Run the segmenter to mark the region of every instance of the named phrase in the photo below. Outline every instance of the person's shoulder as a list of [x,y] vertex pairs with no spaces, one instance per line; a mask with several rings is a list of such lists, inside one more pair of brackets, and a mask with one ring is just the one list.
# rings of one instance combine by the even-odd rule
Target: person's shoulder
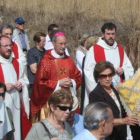
[[79,133],[79,134],[75,136],[72,140],[87,140],[85,133],[86,133],[86,129],[85,129],[83,130]]

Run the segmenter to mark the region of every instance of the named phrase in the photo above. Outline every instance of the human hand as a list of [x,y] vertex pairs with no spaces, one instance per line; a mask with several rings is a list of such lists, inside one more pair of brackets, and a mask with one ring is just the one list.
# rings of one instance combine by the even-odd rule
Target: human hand
[[22,83],[19,81],[17,81],[15,85],[15,87],[17,90],[21,90],[22,87]]
[[130,117],[123,118],[123,124],[129,125],[133,125],[133,126],[137,124],[139,124],[139,122],[138,118],[134,116],[130,116]]
[[72,86],[72,82],[70,78],[64,78],[60,80],[59,81],[59,85],[62,87],[71,87]]
[[15,85],[11,83],[7,83],[6,85],[5,83],[7,91],[9,92],[13,89]]
[[124,69],[120,67],[116,69],[116,73],[119,73],[117,74],[122,75],[124,71],[122,70]]

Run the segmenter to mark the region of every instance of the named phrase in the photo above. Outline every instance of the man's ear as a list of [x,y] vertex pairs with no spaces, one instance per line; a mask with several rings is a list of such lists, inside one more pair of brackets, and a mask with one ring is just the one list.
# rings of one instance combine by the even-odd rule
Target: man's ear
[[101,120],[103,121],[100,121],[99,126],[99,130],[102,132],[104,132],[105,128],[105,120]]
[[102,38],[104,38],[104,33],[101,34]]

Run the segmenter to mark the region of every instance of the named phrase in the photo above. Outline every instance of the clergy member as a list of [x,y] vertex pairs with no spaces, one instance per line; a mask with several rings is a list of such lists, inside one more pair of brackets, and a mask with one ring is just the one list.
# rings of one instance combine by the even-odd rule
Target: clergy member
[[100,61],[105,60],[110,62],[114,65],[116,72],[116,73],[113,78],[113,83],[115,83],[115,86],[118,82],[122,82],[128,79],[133,75],[134,71],[134,70],[130,61],[121,45],[120,45],[115,41],[116,31],[117,30],[116,25],[110,22],[104,24],[101,29],[102,33],[102,36],[94,46],[90,48],[86,55],[84,66],[85,82],[85,95],[82,95],[82,99],[84,99],[84,104],[83,108],[85,108],[89,101],[88,98],[90,92],[95,88],[96,84],[96,83],[93,77],[93,73],[96,62],[97,63]]
[[70,57],[65,54],[66,44],[66,38],[63,32],[57,31],[53,36],[52,40],[54,47],[54,49],[52,50],[48,50],[44,55],[38,67],[38,69],[35,78],[33,88],[31,99],[31,117],[35,116],[38,112],[40,117],[41,113],[43,117],[41,118],[39,118],[39,120],[45,118],[45,116],[43,116],[45,112],[45,110],[43,113],[42,108],[47,105],[46,104],[49,96],[55,91],[59,89],[63,89],[71,91],[72,94],[76,94],[76,89],[80,86],[81,82],[81,76],[80,72],[75,65],[71,57]]
[[[6,36],[2,35],[1,37],[0,35],[0,81],[4,83],[5,83],[7,89],[5,97],[5,102],[7,107],[9,107],[12,113],[13,117],[13,121],[15,129],[14,135],[14,139],[17,140],[21,140],[21,116],[23,115],[20,116],[21,113],[26,113],[21,111],[20,101],[21,91],[26,84],[27,81],[23,77],[24,72],[23,69],[17,60],[17,59],[12,57],[12,42],[10,38]],[[23,114],[24,117],[27,114]],[[23,117],[22,120],[24,119]],[[22,108],[23,110],[23,107]],[[23,131],[23,128],[22,129]]]

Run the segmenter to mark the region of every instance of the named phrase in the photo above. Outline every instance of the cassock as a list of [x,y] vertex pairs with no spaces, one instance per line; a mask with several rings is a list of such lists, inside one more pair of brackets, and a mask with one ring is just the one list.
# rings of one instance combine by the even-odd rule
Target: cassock
[[62,88],[59,85],[59,80],[69,77],[72,81],[73,86],[69,88],[72,94],[76,94],[76,89],[80,86],[81,82],[81,74],[80,72],[75,65],[71,57],[70,57],[66,55],[60,56],[57,54],[56,54],[54,50],[48,50],[44,55],[38,67],[37,73],[36,73],[33,87],[31,99],[31,117],[33,117],[36,113],[40,111],[43,106],[44,108],[44,106],[48,100],[49,96],[55,91]]
[[[17,89],[13,88],[10,92],[6,92],[5,99],[5,103],[8,108],[10,108],[11,111],[13,116],[13,121],[15,129],[14,135],[14,139],[16,140],[20,140],[21,138],[21,129],[20,108],[20,97],[21,99],[23,98],[22,94],[23,94],[24,88],[28,82],[25,78],[24,80],[24,68],[19,65],[18,61],[14,58],[12,56],[8,59],[6,59],[1,56],[0,57],[0,81],[6,84],[8,83],[12,83],[14,84],[18,81],[20,81],[22,84],[22,93],[20,93]],[[27,103],[29,104],[29,99]]]
[[[110,62],[114,65],[115,69],[122,67],[124,72],[123,76],[124,80],[123,78],[124,81],[130,78],[134,74],[134,70],[130,61],[125,52],[123,48],[115,42],[114,42],[113,46],[109,46],[102,38],[99,38],[99,40],[97,43],[97,44],[90,48],[86,55],[85,62],[84,61],[84,66],[85,84],[85,92],[83,96],[84,96],[84,101],[80,101],[83,103],[84,103],[83,108],[84,109],[89,102],[89,93],[94,89],[97,84],[94,79],[94,78],[93,74],[95,65],[100,61],[105,60]],[[113,78],[113,82],[117,83],[118,82],[122,82],[122,77],[116,73],[114,77]]]
[[12,130],[11,127],[11,126],[8,116],[7,112],[6,107],[2,99],[0,97],[0,140],[3,140],[3,136],[4,136],[9,132]]

